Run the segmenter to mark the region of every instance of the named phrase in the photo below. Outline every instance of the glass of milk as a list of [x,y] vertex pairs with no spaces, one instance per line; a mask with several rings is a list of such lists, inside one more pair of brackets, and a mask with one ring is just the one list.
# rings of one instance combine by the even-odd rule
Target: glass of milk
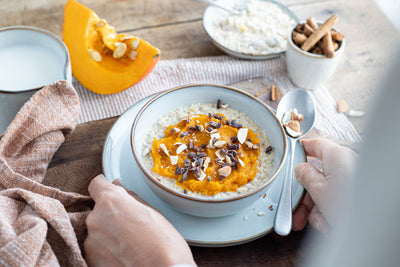
[[70,82],[72,77],[69,55],[67,48],[63,42],[55,35],[45,30],[33,27],[25,26],[14,26],[0,29],[0,134],[4,133],[6,128],[26,101],[38,90],[44,86],[58,80],[66,80]]

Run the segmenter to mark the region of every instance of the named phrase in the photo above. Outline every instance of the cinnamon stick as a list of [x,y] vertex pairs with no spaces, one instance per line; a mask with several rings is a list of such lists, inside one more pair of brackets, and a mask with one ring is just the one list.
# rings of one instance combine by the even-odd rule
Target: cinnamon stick
[[315,18],[313,17],[311,17],[307,19],[306,22],[314,31],[318,29],[318,23],[317,25]]
[[310,37],[315,31],[310,25],[306,24],[304,24],[304,34],[308,37]]
[[295,32],[295,30],[292,34],[292,38],[295,43],[300,46],[301,45],[307,40],[307,36],[301,33]]
[[342,41],[344,39],[344,35],[342,33],[334,31],[331,32],[332,38],[334,41]]
[[302,45],[301,49],[305,51],[309,51],[322,37],[326,35],[326,34],[333,26],[338,20],[339,19],[337,15],[333,15],[322,24]]
[[331,58],[334,56],[334,49],[332,40],[331,31],[328,31],[323,38],[323,43],[322,41],[323,48],[324,49],[322,49],[326,57]]

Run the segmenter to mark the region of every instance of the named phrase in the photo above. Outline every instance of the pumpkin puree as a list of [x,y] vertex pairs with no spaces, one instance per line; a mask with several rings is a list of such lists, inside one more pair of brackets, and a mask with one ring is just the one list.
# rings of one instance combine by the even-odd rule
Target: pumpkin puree
[[[239,145],[238,141],[232,142],[231,137],[236,137],[239,129],[226,124],[226,119],[223,114],[217,113],[224,118],[220,120],[202,114],[194,115],[190,118],[190,122],[183,120],[176,125],[170,125],[165,131],[165,136],[159,140],[154,139],[152,146],[151,155],[154,161],[154,166],[152,170],[162,176],[175,179],[177,184],[184,189],[208,195],[214,195],[220,192],[236,192],[238,188],[246,184],[254,179],[257,173],[258,157],[260,153],[260,148],[256,149],[249,148],[244,144],[240,144],[240,148],[236,150],[238,159],[242,161],[243,165],[236,163],[236,167],[232,166],[231,173],[226,177],[221,177],[218,171],[221,167],[214,161],[217,157],[215,152],[221,149],[227,148],[227,143]],[[199,150],[193,149],[189,149],[190,140],[193,140],[193,145],[198,149],[203,146],[202,152],[206,153],[210,160],[207,168],[202,170],[206,175],[206,179],[201,180],[193,173],[189,171],[186,178],[181,182],[182,178],[182,174],[175,174],[178,165],[181,167],[185,166],[184,160],[189,158],[189,152],[199,152]],[[220,135],[220,140],[226,141],[224,147],[218,148],[203,147],[209,144],[211,136],[207,129],[210,121],[223,124],[220,128],[215,129]],[[246,140],[254,144],[260,143],[260,141],[252,130],[248,129]],[[178,156],[178,164],[172,165],[169,157],[160,147],[161,143],[165,145],[168,151],[170,156]],[[181,143],[186,144],[188,148],[178,155],[175,153],[178,147],[177,143]],[[174,128],[178,128],[181,130],[172,134],[169,131]],[[200,126],[201,130],[192,130],[196,125]],[[180,135],[185,132],[189,133],[185,136]]]

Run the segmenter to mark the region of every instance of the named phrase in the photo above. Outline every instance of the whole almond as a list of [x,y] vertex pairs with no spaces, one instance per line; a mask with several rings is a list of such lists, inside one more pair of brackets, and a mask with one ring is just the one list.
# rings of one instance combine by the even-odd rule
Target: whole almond
[[296,120],[294,120],[290,121],[287,125],[284,126],[291,128],[293,131],[297,132],[300,132],[300,122]]
[[280,91],[278,86],[272,85],[271,88],[271,100],[274,101],[279,101],[281,97]]
[[340,100],[339,102],[338,100],[337,107],[337,111],[340,113],[347,113],[348,111],[348,103],[344,100]]

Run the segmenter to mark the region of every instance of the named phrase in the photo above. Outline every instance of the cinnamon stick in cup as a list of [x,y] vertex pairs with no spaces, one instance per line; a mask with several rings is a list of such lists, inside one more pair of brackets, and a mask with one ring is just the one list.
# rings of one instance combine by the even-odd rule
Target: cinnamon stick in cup
[[331,35],[331,31],[328,31],[323,38],[322,45],[322,49],[324,53],[328,58],[332,58],[334,55],[334,50],[335,52],[333,45],[332,37]]
[[328,30],[330,33],[330,31],[333,26],[338,20],[339,19],[337,15],[336,14],[332,16],[327,20],[306,40],[301,47],[301,49],[305,51],[309,51],[323,36],[327,34]]

